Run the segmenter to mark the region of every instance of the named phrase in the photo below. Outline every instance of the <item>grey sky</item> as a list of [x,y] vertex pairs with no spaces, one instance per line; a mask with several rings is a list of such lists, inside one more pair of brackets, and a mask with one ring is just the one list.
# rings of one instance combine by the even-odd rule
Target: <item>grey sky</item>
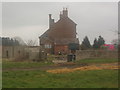
[[2,5],[2,14],[3,34],[1,35],[12,37],[17,36],[21,37],[25,41],[29,39],[38,40],[38,37],[48,29],[48,14],[50,14],[51,13],[56,22],[59,18],[59,14],[63,7],[67,7],[69,12],[69,16],[76,24],[77,22],[77,31],[80,42],[81,43],[84,37],[87,36],[88,36],[91,43],[93,43],[94,38],[96,37],[96,39],[99,35],[103,36],[106,41],[106,43],[111,43],[112,40],[116,38],[117,38],[117,33],[116,35],[113,31],[118,29],[118,3],[116,2],[74,2],[76,3],[70,2],[65,3],[41,2],[35,2],[37,3],[31,2],[24,2],[12,3],[4,2]]

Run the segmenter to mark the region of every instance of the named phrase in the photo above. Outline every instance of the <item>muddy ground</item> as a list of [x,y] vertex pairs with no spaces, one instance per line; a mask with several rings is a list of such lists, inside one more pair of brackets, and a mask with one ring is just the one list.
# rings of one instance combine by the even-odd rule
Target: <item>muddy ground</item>
[[[119,63],[114,63],[100,64],[93,64],[81,63],[77,64],[79,63],[69,62],[65,62],[67,63],[61,63],[47,66],[42,66],[35,68],[14,68],[6,69],[2,69],[2,71],[19,71],[32,70],[41,70],[45,71],[48,70],[61,69],[68,68],[66,69],[71,69],[85,67],[89,67],[90,69],[90,65],[92,68],[92,66],[99,67],[118,67],[118,65],[120,65],[120,63],[118,64]],[[118,68],[118,69],[119,69],[120,68]]]

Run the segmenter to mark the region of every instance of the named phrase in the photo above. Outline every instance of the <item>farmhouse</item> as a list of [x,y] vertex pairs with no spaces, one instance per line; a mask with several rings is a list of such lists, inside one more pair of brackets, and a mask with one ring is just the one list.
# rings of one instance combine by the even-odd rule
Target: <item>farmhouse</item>
[[68,17],[68,12],[67,8],[64,8],[62,12],[60,12],[60,19],[56,22],[55,23],[53,18],[52,20],[52,16],[53,15],[49,14],[49,29],[43,34],[39,37],[40,43],[40,47],[41,45],[44,49],[45,47],[46,52],[54,54],[58,54],[60,52],[64,54],[66,54],[70,52],[70,50],[68,48],[68,44],[72,43],[76,43],[79,44],[79,41],[77,37],[76,39],[76,26],[77,24]]

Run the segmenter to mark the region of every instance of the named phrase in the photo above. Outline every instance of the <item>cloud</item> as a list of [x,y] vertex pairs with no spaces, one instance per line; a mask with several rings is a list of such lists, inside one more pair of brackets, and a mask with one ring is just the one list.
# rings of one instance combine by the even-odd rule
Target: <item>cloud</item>
[[79,39],[80,39],[80,43],[81,43],[84,37],[87,36],[89,37],[91,43],[93,43],[95,36],[96,38],[100,35],[104,37],[107,43],[110,43],[113,39],[117,38],[117,35],[113,34],[115,33],[110,31],[110,30],[115,31],[113,30],[117,30],[118,26],[118,3],[112,2],[82,2],[77,3],[71,2],[72,3],[64,2],[66,3],[50,2],[41,2],[37,3],[33,2],[32,3],[28,2],[18,3],[3,3],[3,27],[3,35],[6,36],[14,37],[15,36],[19,36],[26,40],[29,39],[33,38],[34,39],[38,39],[39,35],[40,35],[47,30],[48,26],[48,14],[52,13],[52,18],[54,18],[56,22],[59,18],[59,13],[62,9],[62,8],[67,6],[68,8],[69,16],[76,24],[77,22],[77,27],[76,27]]
[[35,25],[33,26],[26,26],[22,27],[8,28],[3,28],[3,31],[2,36],[7,37],[12,37],[10,38],[17,36],[18,36],[24,40],[25,41],[30,40],[34,40],[34,39],[38,40],[38,37],[44,33],[48,28],[46,25],[38,25],[40,26]]

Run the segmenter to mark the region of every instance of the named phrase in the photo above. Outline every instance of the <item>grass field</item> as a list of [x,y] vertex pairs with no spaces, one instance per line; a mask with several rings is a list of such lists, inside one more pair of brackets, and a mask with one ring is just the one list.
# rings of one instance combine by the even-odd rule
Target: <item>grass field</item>
[[[54,65],[53,64],[52,62],[34,62],[28,61],[20,62],[16,62],[7,60],[3,60],[2,63],[2,67],[3,69],[12,68],[33,68],[37,67],[35,68],[42,66]],[[94,64],[101,63],[111,63],[118,62],[118,59],[82,59],[84,60],[79,60],[75,62],[76,64],[83,63],[91,64],[94,63]]]
[[9,60],[5,61],[3,59],[2,66],[3,69],[14,68],[32,68],[37,67],[35,68],[42,66],[52,65],[54,63],[50,62],[31,62],[33,61],[30,62],[26,61],[22,62],[18,62],[8,61]]
[[71,73],[60,74],[56,74],[48,73],[44,71],[15,71],[3,72],[3,88],[35,88],[114,88],[118,87],[118,74],[117,70],[95,70],[93,71],[78,71]]
[[[22,71],[3,71],[3,78],[2,84],[3,82],[3,88],[117,88],[118,86],[118,70],[100,70],[82,71],[78,71],[67,73],[56,74],[45,72],[47,71],[36,70],[28,71],[24,71],[20,70]],[[53,65],[53,63],[49,63],[39,62],[40,63],[34,62],[15,62],[3,61],[3,68],[5,69],[9,68],[13,68],[34,67],[38,67],[42,66]],[[108,63],[117,62],[117,60],[115,59],[85,59],[75,62],[76,63],[92,63],[96,64],[101,63]]]

